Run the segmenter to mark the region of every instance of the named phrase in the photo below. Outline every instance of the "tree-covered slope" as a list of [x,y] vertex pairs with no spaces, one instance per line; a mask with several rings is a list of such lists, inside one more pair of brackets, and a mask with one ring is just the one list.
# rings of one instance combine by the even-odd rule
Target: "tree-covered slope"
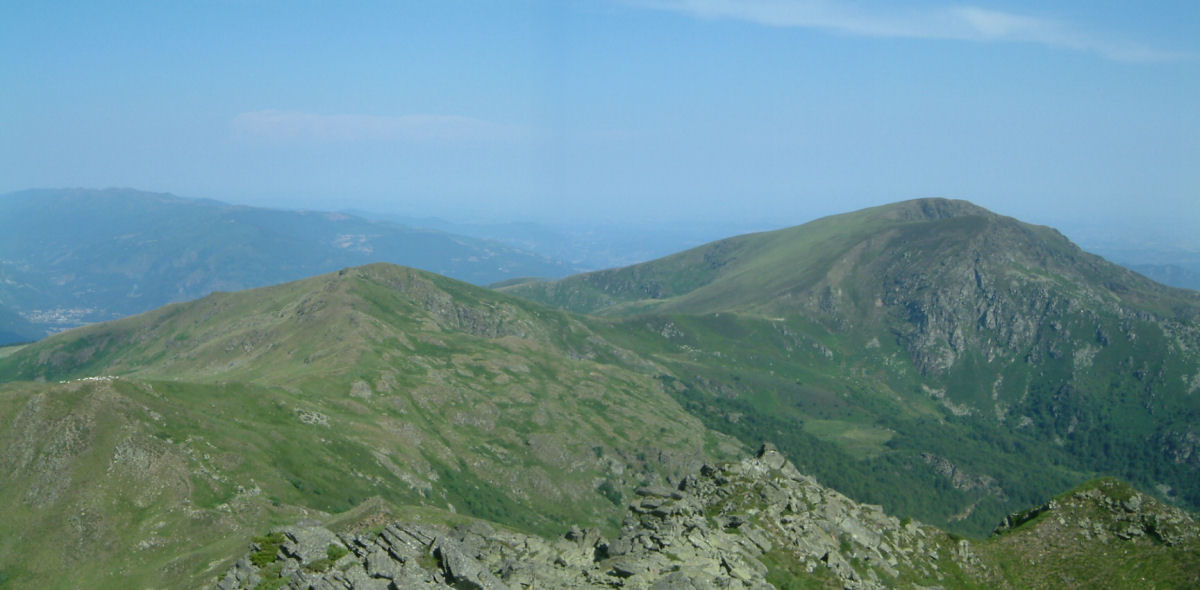
[[371,262],[388,262],[417,267],[481,285],[517,276],[562,276],[571,270],[565,265],[494,242],[327,212],[269,210],[125,189],[94,190],[66,189],[24,191],[0,196],[0,300],[44,328],[64,328],[131,315],[172,302],[194,299],[215,291],[230,291],[285,282]]
[[0,469],[0,511],[13,516],[0,523],[0,572],[21,584],[46,587],[170,585],[207,576],[229,549],[230,536],[307,516],[322,518],[372,504],[397,513],[425,506],[486,518],[528,531],[551,531],[567,519],[613,530],[633,486],[674,476],[738,449],[731,439],[709,432],[667,395],[642,364],[571,315],[422,271],[378,264],[273,287],[208,297],[121,320],[63,332],[0,359]]
[[611,316],[609,338],[662,365],[674,396],[713,427],[748,441],[774,439],[808,471],[857,498],[960,531],[982,534],[1002,515],[1098,473],[1116,474],[1194,508],[1200,505],[1200,295],[1166,287],[1080,250],[1056,231],[1000,216],[965,202],[932,199],[905,202],[823,219],[795,228],[729,239],[637,266],[570,277],[557,282],[518,284],[503,290],[567,308]]

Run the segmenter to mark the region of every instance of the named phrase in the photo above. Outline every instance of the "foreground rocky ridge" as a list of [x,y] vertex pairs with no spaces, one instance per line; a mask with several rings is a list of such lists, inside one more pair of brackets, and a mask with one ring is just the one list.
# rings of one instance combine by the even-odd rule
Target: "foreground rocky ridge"
[[[1087,570],[1089,555],[1123,554],[1109,562],[1134,566],[1148,554],[1169,554],[1177,568],[1155,574],[1200,583],[1200,553],[1196,523],[1186,513],[1162,505],[1115,480],[1101,480],[1006,521],[997,536],[985,541],[961,539],[924,524],[892,518],[876,506],[858,504],[802,474],[769,443],[754,457],[719,467],[707,466],[669,487],[640,488],[618,535],[608,540],[598,530],[573,527],[561,538],[551,540],[496,528],[480,520],[454,527],[394,522],[372,532],[335,533],[316,524],[295,525],[255,540],[252,551],[211,586],[220,590],[263,587],[335,589],[463,588],[495,590],[529,588],[763,589],[781,587],[822,587],[860,589],[903,587],[1023,587],[1031,583],[1082,587],[1090,584],[1073,569]],[[1019,551],[1029,546],[1048,567],[1041,571]]]

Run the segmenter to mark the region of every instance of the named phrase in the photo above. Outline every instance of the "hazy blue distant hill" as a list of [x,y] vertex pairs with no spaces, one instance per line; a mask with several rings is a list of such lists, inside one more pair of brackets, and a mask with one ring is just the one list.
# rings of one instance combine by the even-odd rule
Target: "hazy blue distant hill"
[[1102,248],[1088,249],[1114,262],[1165,285],[1200,291],[1200,253],[1181,249],[1126,249]]
[[1200,291],[1200,243],[1179,238],[1169,232],[1163,237],[1157,237],[1151,229],[1134,237],[1122,235],[1112,235],[1108,232],[1094,228],[1077,229],[1080,247],[1165,285]]
[[0,196],[0,301],[44,328],[62,328],[129,315],[176,301],[198,298],[212,291],[228,291],[277,283],[376,261],[399,263],[482,285],[518,276],[562,276],[573,270],[564,264],[496,242],[364,219],[340,213],[272,210],[123,189],[28,190]]
[[0,346],[10,344],[35,340],[40,337],[40,331],[32,324],[10,309],[0,306]]
[[527,222],[477,223],[457,222],[435,217],[415,217],[365,211],[351,210],[346,212],[371,219],[393,222],[501,242],[520,249],[564,261],[582,270],[595,270],[626,266],[658,258],[715,240],[738,234],[780,227],[761,223],[744,223],[722,220],[701,223],[681,220],[662,220],[652,223],[632,221],[563,222]]
[[1173,264],[1128,264],[1127,267],[1158,282],[1177,287],[1200,291],[1200,270]]

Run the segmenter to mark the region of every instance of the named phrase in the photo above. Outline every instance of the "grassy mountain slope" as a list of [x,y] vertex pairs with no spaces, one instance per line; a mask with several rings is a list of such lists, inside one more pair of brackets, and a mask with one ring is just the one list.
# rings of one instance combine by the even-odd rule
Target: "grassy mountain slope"
[[1142,494],[1125,483],[1111,478],[1103,478],[1085,483],[1034,508],[1011,516],[979,550],[983,558],[1013,587],[1036,588],[1188,588],[1200,585],[1200,531],[1192,517]]
[[733,238],[632,267],[585,274],[550,283],[521,283],[502,290],[562,307],[610,316],[608,338],[666,367],[673,395],[710,426],[749,441],[775,439],[802,468],[852,496],[965,533],[982,534],[1003,515],[1098,473],[1116,474],[1192,507],[1200,505],[1200,339],[1200,294],[1163,286],[1084,252],[1050,228],[1028,225],[961,201],[931,199],[905,202],[827,218],[794,228]]
[[0,196],[0,300],[46,327],[61,328],[121,317],[210,293],[280,283],[346,267],[381,261],[406,264],[482,285],[516,276],[561,276],[571,270],[562,264],[495,242],[367,220],[343,214],[270,210],[122,189],[98,190],[28,190]]
[[98,574],[111,587],[134,571],[147,586],[211,575],[234,532],[309,515],[321,519],[374,501],[396,511],[405,506],[432,506],[495,520],[531,532],[555,531],[564,519],[615,529],[619,508],[633,487],[694,469],[707,457],[727,455],[738,448],[728,439],[710,432],[672,401],[642,364],[570,315],[428,273],[378,264],[273,287],[207,297],[122,320],[61,333],[0,359],[0,447],[6,484],[0,491],[0,510],[21,516],[3,524],[0,572],[24,583],[72,588]]
[[[828,305],[830,294],[848,311],[872,316],[877,292],[888,290],[879,283],[908,281],[924,288],[949,288],[975,276],[954,276],[964,270],[1012,274],[1028,269],[1044,273],[1065,273],[1061,283],[1100,283],[1108,290],[1137,296],[1143,304],[1200,306],[1200,296],[1164,287],[1078,249],[1054,229],[1021,223],[961,200],[920,199],[828,217],[796,227],[729,238],[660,259],[623,268],[586,273],[551,282],[527,282],[504,290],[572,311],[616,315],[648,311],[702,313],[725,311],[754,311],[771,314]],[[903,292],[908,285],[891,285],[891,292]],[[839,287],[848,292],[825,294]],[[973,265],[962,269],[964,259]],[[811,301],[826,295],[826,301]]]

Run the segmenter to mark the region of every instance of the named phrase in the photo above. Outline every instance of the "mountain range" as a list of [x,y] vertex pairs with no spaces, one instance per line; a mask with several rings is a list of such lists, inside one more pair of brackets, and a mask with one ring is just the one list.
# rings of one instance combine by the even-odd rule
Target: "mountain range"
[[[1192,506],[1200,506],[1196,474],[1200,419],[1195,394],[1200,388],[1200,294],[1161,285],[1079,249],[1053,229],[1025,224],[962,201],[924,199],[834,216],[793,228],[726,239],[644,264],[574,276],[555,282],[522,282],[502,290],[561,308],[604,316],[612,327],[611,338],[668,367],[676,398],[715,429],[752,441],[766,433],[805,470],[857,498],[965,532],[984,533],[1004,514],[1092,472],[1114,473]],[[895,489],[921,491],[898,497]]]
[[517,276],[565,276],[573,267],[496,242],[329,212],[273,210],[124,189],[25,190],[0,196],[0,302],[37,325],[40,333],[123,317],[175,302],[194,299],[215,291],[229,291],[284,282],[352,266],[384,261],[420,268],[481,285]]
[[[369,556],[391,521],[418,522],[460,545],[468,538],[445,527],[485,521],[502,531],[519,531],[530,551],[574,522],[596,534],[570,533],[590,561],[548,558],[547,567],[574,567],[649,585],[647,564],[660,574],[759,578],[780,587],[898,581],[959,587],[1034,585],[1083,575],[1101,555],[1122,575],[1147,574],[1132,562],[1152,554],[1159,580],[1183,580],[1195,560],[1194,525],[1183,511],[1200,507],[1200,326],[1200,294],[1163,286],[1080,250],[1053,229],[1025,224],[964,202],[928,198],[831,217],[797,227],[722,240],[648,263],[548,282],[521,280],[490,290],[415,269],[377,263],[270,287],[212,295],[0,351],[0,510],[0,577],[22,587],[150,587],[299,580],[300,571],[352,571],[355,558],[374,585]],[[766,543],[710,573],[703,550],[668,553],[659,541],[682,544],[691,515],[707,519],[692,544],[730,543],[756,526]],[[489,587],[464,573],[450,541],[428,544],[395,567],[418,567],[432,584]],[[271,532],[299,522],[363,536],[363,543],[316,532],[317,554]],[[767,453],[741,467],[723,468],[767,440],[793,461],[783,480],[771,475],[784,464]],[[495,577],[505,564],[485,534],[468,554]],[[1064,544],[1025,553],[1020,544],[1049,525]],[[1008,517],[1007,535],[961,545],[954,535],[985,537]],[[896,533],[885,548],[859,533],[874,526]],[[616,555],[609,540],[660,539]],[[1100,475],[1120,475],[1141,491],[1119,483],[1078,486]],[[1027,559],[1059,560],[1031,573],[1012,570]],[[237,559],[254,536],[255,556]]]

